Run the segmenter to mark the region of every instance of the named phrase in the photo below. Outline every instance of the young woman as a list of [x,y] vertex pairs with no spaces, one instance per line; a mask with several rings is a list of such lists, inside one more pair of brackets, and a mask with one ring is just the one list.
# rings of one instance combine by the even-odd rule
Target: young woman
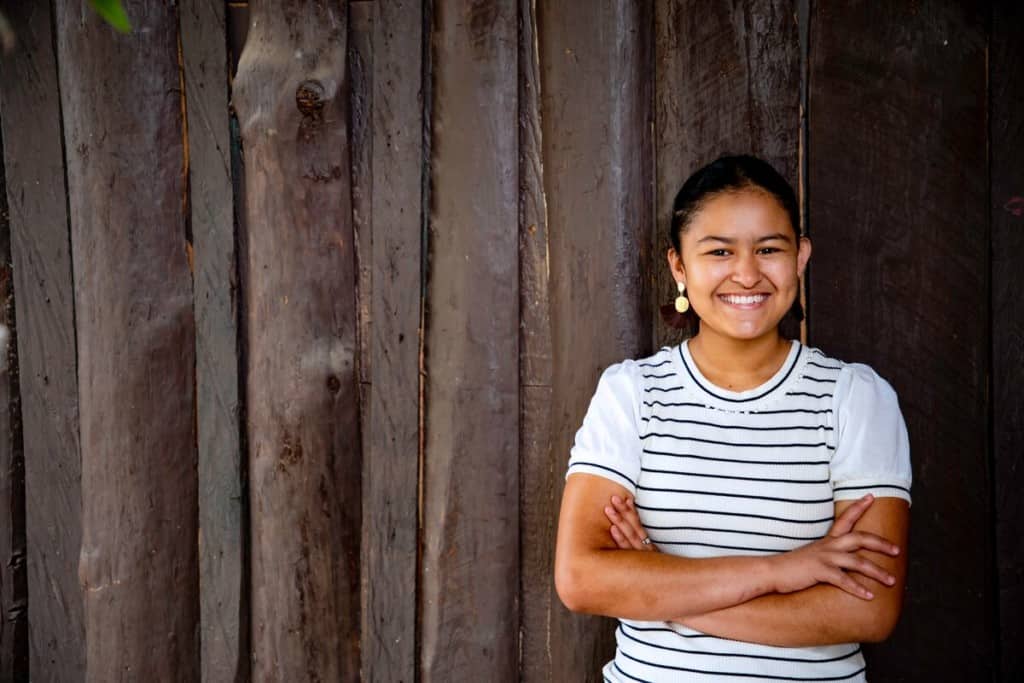
[[843,362],[780,335],[779,322],[797,304],[799,283],[811,253],[810,240],[799,235],[796,196],[784,179],[766,163],[750,156],[722,157],[690,177],[675,198],[668,263],[681,293],[676,305],[699,316],[699,333],[681,344],[638,360],[626,360],[605,369],[571,451],[557,538],[555,581],[560,597],[570,610],[619,617],[616,656],[602,669],[605,681],[866,681],[860,642],[886,639],[899,617],[905,574],[911,475],[907,432],[892,388],[867,365]]

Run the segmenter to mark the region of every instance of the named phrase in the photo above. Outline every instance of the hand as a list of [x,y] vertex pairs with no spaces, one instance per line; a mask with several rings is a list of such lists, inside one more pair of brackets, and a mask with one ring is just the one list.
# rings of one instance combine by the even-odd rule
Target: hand
[[618,496],[612,496],[610,504],[603,509],[611,524],[610,533],[619,549],[631,549],[657,552],[658,549],[654,543],[649,541],[645,544],[642,540],[650,538],[641,523],[637,512],[634,506],[632,497],[627,497],[623,499]]
[[820,583],[831,584],[861,599],[870,600],[875,596],[860,583],[852,578],[850,572],[855,572],[876,580],[885,585],[893,585],[895,578],[880,566],[856,553],[861,549],[874,551],[894,556],[899,554],[899,548],[883,537],[867,532],[852,531],[856,523],[873,502],[873,496],[868,494],[849,507],[838,517],[825,537],[792,551],[775,555],[770,558],[775,566],[775,591],[781,593],[795,592]]

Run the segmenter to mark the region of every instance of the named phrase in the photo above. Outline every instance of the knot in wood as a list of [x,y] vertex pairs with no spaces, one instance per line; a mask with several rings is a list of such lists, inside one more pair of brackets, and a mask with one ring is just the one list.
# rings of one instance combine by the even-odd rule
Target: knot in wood
[[323,86],[318,80],[306,80],[299,84],[296,91],[296,101],[297,107],[303,115],[313,117],[319,115],[325,105],[325,91]]

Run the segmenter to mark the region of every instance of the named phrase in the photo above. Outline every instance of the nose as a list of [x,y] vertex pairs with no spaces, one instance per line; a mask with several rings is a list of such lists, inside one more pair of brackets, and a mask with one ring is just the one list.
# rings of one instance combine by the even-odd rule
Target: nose
[[759,283],[762,277],[757,260],[753,254],[745,254],[738,257],[735,261],[735,267],[732,276],[732,280],[743,287],[748,289],[752,288]]

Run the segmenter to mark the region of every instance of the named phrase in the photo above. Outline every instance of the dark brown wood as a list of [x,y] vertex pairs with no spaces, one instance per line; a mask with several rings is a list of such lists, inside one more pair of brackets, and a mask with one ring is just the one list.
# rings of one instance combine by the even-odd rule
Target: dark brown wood
[[425,331],[425,435],[422,532],[421,655],[422,681],[469,681],[486,671],[490,681],[518,681],[517,660],[519,561],[518,459],[519,443],[517,164],[517,12],[513,3],[437,0],[433,4],[430,256]]
[[56,27],[68,184],[77,333],[82,479],[82,547],[77,569],[85,596],[86,680],[156,679],[195,680],[198,676],[198,608],[196,444],[194,387],[195,343],[191,276],[186,243],[185,175],[176,9],[169,5],[138,2],[125,3],[134,28],[130,35],[117,34],[93,12],[75,2],[58,2]]
[[423,131],[423,3],[409,0],[377,0],[372,18],[372,70],[366,74],[372,85],[369,134],[372,147],[372,195],[368,205],[372,222],[372,290],[369,294],[371,326],[368,342],[372,367],[367,459],[364,464],[364,539],[363,568],[364,602],[362,637],[364,680],[413,683],[416,677],[418,533],[420,446],[420,370],[422,295],[422,253],[424,136]]
[[346,3],[253,2],[248,36],[234,83],[233,103],[238,114],[244,146],[246,190],[246,250],[243,280],[246,350],[245,374],[250,483],[253,658],[253,680],[356,680],[359,676],[359,619],[360,483],[361,462],[356,354],[357,333],[355,249],[351,213],[348,116]]
[[[988,419],[987,374],[989,354],[986,125],[986,15],[981,7],[951,1],[920,6],[910,2],[889,4],[883,21],[873,5],[857,2],[814,3],[810,31],[809,226],[816,245],[810,272],[811,342],[843,360],[869,363],[896,388],[910,434],[914,476],[909,572],[903,616],[894,636],[883,645],[867,649],[870,680],[991,680],[995,664],[992,568],[988,533],[991,523],[987,446]],[[956,634],[956,647],[935,648],[937,633]]]
[[[657,227],[654,237],[654,267],[653,310],[675,298],[677,291],[666,262],[672,202],[688,175],[721,155],[749,153],[767,160],[797,188],[800,90],[800,56],[796,0],[757,0],[739,3],[705,3],[694,0],[671,0],[656,3],[655,96]],[[654,316],[654,345],[674,344],[691,333],[670,328]],[[792,336],[795,330],[788,328],[783,331]]]
[[551,437],[552,363],[547,219],[544,193],[540,109],[540,77],[535,4],[530,0],[519,0],[519,238],[520,260],[519,296],[520,314],[519,356],[520,390],[520,577],[521,591],[520,664],[521,680],[525,682],[552,680],[552,654],[550,634],[550,614],[562,608],[553,586],[553,554],[562,468],[561,449],[552,450]]
[[201,651],[202,681],[248,681],[249,663],[245,530],[246,520],[240,438],[239,356],[238,337],[239,291],[231,170],[224,4],[185,0],[179,7],[183,72],[186,90],[189,178],[196,329],[196,374],[198,449]]
[[1024,4],[1007,0],[993,2],[989,57],[991,181],[992,327],[992,400],[994,499],[998,589],[1000,670],[998,680],[1007,682],[1024,680],[1024,624],[1020,618],[1024,611],[1024,502],[1020,499],[1024,485],[1024,467],[1020,466],[1024,447],[1024,307],[1020,294],[1024,287],[1021,255],[1024,251],[1024,166],[1019,155],[1024,148],[1024,47],[1015,28],[1024,24]]
[[[6,196],[10,222],[10,267],[2,283],[16,294],[14,311],[4,307],[22,333],[8,338],[3,389],[12,392],[0,402],[4,408],[4,460],[0,465],[0,475],[4,482],[4,523],[3,592],[2,679],[37,681],[82,681],[85,667],[85,637],[82,593],[78,579],[78,555],[81,538],[81,471],[79,447],[72,266],[70,252],[56,60],[53,47],[51,9],[48,3],[19,3],[3,9],[19,41],[14,50],[0,59],[0,121],[3,131]],[[18,511],[18,488],[24,498]]]
[[[653,3],[605,3],[593,6],[589,3],[546,3],[537,8],[543,160],[549,248],[551,344],[550,456],[555,475],[540,486],[556,486],[556,501],[560,500],[569,450],[602,371],[609,364],[650,352],[650,250],[636,246],[650,244],[653,219],[653,155],[651,131],[653,88]],[[575,615],[553,600],[550,613],[550,681],[600,681],[600,667],[614,655],[613,621]]]

